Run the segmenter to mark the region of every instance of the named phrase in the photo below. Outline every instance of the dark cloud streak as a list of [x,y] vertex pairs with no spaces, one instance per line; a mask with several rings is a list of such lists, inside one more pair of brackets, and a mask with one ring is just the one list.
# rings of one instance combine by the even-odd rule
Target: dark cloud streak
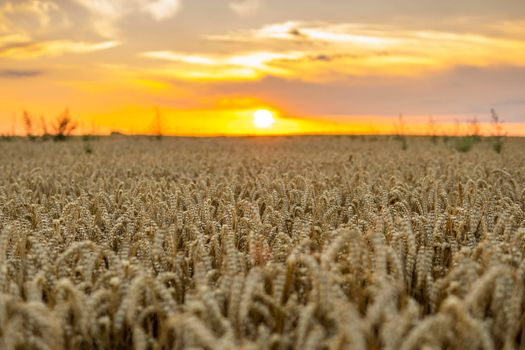
[[0,78],[13,79],[22,79],[35,77],[40,76],[44,74],[44,71],[36,70],[11,70],[7,69],[9,70],[0,70]]

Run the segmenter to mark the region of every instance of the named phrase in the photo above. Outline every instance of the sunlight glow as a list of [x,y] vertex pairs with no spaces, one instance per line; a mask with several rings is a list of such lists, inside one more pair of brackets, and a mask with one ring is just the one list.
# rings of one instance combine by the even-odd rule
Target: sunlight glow
[[255,112],[253,116],[253,122],[255,126],[256,127],[260,129],[267,129],[271,127],[275,122],[274,116],[272,112],[268,110],[264,109],[260,109]]
[[[525,101],[523,97],[525,69],[525,13],[515,12],[518,4],[499,6],[496,14],[492,5],[472,4],[472,14],[461,4],[456,12],[442,9],[437,0],[425,1],[428,10],[406,17],[389,5],[371,17],[371,7],[333,4],[334,11],[319,11],[327,6],[313,0],[298,9],[292,1],[242,0],[202,1],[198,9],[185,0],[69,0],[76,5],[66,6],[66,0],[0,0],[0,142],[8,135],[28,135],[26,113],[32,117],[32,133],[46,134],[66,106],[78,124],[77,132],[109,134],[114,131],[130,134],[153,134],[157,108],[162,116],[163,135],[198,136],[258,136],[304,134],[377,134],[396,133],[397,113],[405,112],[408,134],[425,134],[429,128],[429,114],[440,134],[460,135],[469,132],[467,120],[479,114],[481,134],[490,135],[490,107],[494,106],[507,122],[509,135],[525,135]],[[216,11],[221,20],[211,21],[198,15],[204,11]],[[452,14],[439,23],[428,22],[445,13]],[[356,10],[349,16],[339,16],[349,8]],[[140,35],[131,22],[140,23]]]

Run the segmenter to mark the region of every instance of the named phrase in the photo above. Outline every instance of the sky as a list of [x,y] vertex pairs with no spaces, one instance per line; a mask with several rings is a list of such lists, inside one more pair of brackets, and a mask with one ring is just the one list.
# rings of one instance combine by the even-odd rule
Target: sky
[[[503,120],[508,135],[525,135],[525,3],[521,0],[417,0],[285,0],[0,0],[0,134],[24,133],[22,115],[25,110],[32,116],[35,131],[42,122],[49,128],[66,107],[78,123],[77,133],[152,133],[159,114],[163,133],[185,135],[218,135],[324,133],[392,133],[399,129],[402,113],[405,133],[466,133],[469,129],[468,121],[477,120],[483,133],[490,134],[490,109],[494,108]],[[254,123],[254,114],[261,110],[270,111],[274,120],[263,128]]]

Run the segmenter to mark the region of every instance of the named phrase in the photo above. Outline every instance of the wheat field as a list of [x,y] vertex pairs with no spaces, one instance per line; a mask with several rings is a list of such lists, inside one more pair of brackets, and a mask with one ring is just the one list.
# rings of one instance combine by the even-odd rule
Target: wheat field
[[219,139],[168,139],[116,138],[92,141],[89,153],[81,139],[61,143],[18,141],[0,143],[0,349],[460,349],[525,349],[525,141],[510,140],[499,155],[482,142],[469,153],[458,153],[445,144],[410,138],[407,151],[390,139],[330,137]]

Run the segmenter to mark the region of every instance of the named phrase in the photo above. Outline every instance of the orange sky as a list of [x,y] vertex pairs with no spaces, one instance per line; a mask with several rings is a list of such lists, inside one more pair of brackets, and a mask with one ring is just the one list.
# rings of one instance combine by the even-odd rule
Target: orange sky
[[[57,115],[67,107],[79,123],[78,132],[108,133],[115,130],[127,133],[151,133],[156,107],[161,113],[164,133],[190,135],[295,134],[308,133],[395,133],[399,113],[403,113],[407,133],[422,134],[432,132],[454,134],[468,132],[468,119],[477,118],[483,133],[490,134],[490,109],[494,108],[506,122],[506,131],[512,135],[525,135],[525,7],[521,1],[469,0],[451,4],[440,1],[374,0],[369,2],[334,0],[328,2],[313,0],[222,0],[197,2],[186,0],[0,0],[0,134],[23,133],[22,113],[25,109],[33,115],[37,129],[42,115],[47,124],[52,124]],[[261,108],[274,112],[275,123],[268,129],[255,128],[252,115]],[[435,127],[428,126],[431,117]]]

